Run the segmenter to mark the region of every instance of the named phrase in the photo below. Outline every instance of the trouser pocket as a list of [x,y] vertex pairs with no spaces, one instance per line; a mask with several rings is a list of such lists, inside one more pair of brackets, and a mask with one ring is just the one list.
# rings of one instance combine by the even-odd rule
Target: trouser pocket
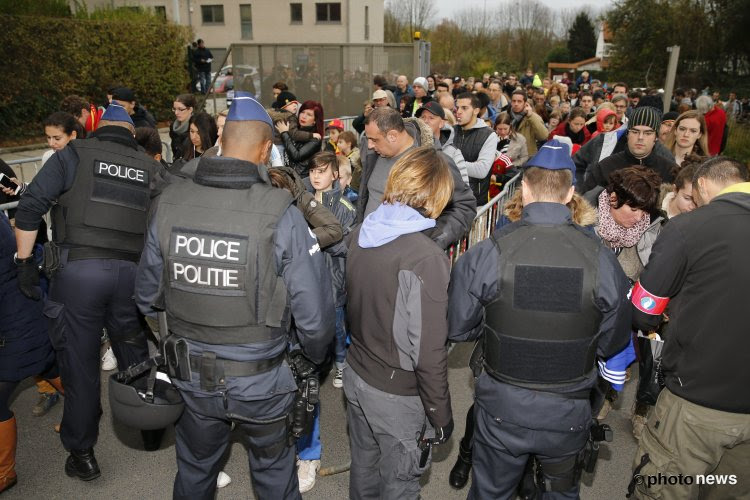
[[52,346],[56,350],[62,350],[67,340],[67,329],[64,312],[65,308],[64,304],[59,303],[48,299],[44,304],[43,313],[47,319],[49,328],[49,335]]

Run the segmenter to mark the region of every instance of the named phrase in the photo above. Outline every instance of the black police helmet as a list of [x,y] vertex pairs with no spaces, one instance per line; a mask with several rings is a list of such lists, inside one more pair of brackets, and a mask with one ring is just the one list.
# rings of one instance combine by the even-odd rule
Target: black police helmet
[[153,402],[149,402],[145,399],[148,381],[148,372],[129,382],[126,372],[119,372],[109,376],[109,400],[112,413],[117,420],[130,427],[143,430],[152,430],[161,429],[177,421],[184,410],[184,402],[179,392],[170,383],[157,378],[155,382]]

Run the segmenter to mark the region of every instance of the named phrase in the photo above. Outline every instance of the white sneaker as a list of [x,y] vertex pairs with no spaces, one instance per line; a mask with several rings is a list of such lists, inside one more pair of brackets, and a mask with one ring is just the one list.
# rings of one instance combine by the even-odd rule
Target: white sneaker
[[341,369],[337,368],[332,383],[333,387],[338,388],[342,388],[343,386],[343,369]]
[[102,358],[102,371],[111,371],[117,369],[117,361],[113,352],[112,347],[109,347],[105,352]]
[[316,481],[317,473],[320,468],[320,460],[298,460],[298,470],[299,490],[301,494],[309,491],[314,487]]
[[231,483],[232,480],[230,476],[223,471],[220,471],[217,478],[217,488],[223,488]]

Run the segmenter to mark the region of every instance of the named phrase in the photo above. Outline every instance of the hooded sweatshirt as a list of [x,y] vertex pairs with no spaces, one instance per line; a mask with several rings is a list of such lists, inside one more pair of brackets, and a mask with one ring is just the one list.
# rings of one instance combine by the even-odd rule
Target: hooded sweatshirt
[[610,116],[615,116],[615,128],[617,124],[616,119],[617,113],[607,108],[603,108],[596,112],[596,131],[592,133],[591,138],[595,137],[600,134],[604,132],[604,123],[606,119]]
[[352,235],[347,253],[346,285],[348,297],[347,309],[352,341],[347,354],[347,363],[367,384],[392,395],[419,396],[428,419],[434,427],[445,427],[452,418],[447,376],[447,292],[450,274],[449,261],[442,249],[421,231],[435,227],[435,220],[423,217],[417,210],[405,205],[384,203],[366,217],[362,225]]
[[[747,296],[742,292],[750,281],[750,262],[747,258],[747,249],[750,245],[750,183],[738,183],[724,190],[707,205],[673,219],[664,228],[654,245],[649,262],[640,278],[641,287],[654,296],[669,298],[670,327],[665,339],[662,362],[668,389],[675,394],[696,404],[720,411],[750,414],[750,371],[747,364],[750,341],[747,324]],[[643,331],[652,330],[661,319],[661,315],[648,314],[634,305],[634,325]]]

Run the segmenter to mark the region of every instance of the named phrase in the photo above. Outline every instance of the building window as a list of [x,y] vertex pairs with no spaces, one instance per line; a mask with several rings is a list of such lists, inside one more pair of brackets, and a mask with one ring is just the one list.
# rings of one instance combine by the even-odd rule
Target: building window
[[316,3],[316,22],[321,23],[341,23],[341,3],[336,3]]
[[155,5],[154,10],[155,15],[164,20],[168,19],[167,18],[166,13],[166,7],[164,6],[156,6]]
[[205,24],[224,24],[224,10],[223,5],[201,5],[202,23]]
[[291,24],[300,24],[303,22],[302,7],[302,3],[290,3],[290,20]]
[[253,39],[252,28],[252,10],[250,4],[242,4],[240,7],[241,37],[243,39]]
[[369,32],[370,28],[369,21],[369,6],[365,6],[364,19],[364,40],[369,40]]

